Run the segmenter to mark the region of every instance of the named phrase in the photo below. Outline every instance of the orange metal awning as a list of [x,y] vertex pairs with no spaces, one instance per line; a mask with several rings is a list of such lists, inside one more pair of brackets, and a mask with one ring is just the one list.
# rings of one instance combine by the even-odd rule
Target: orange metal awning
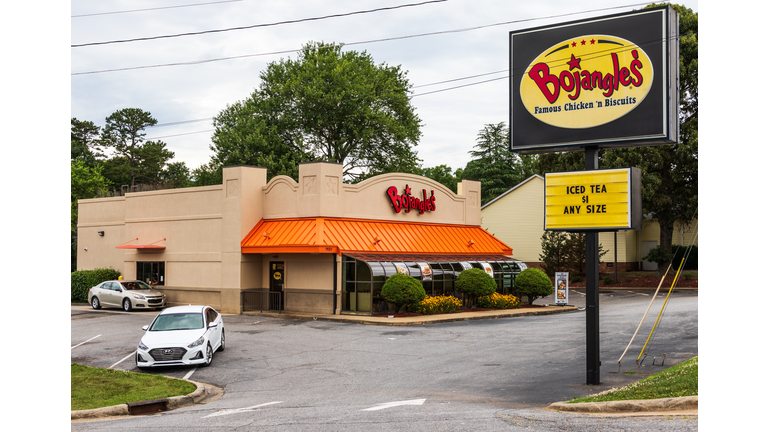
[[136,238],[115,247],[115,248],[120,249],[164,249],[167,247],[154,244],[166,240],[165,238],[161,239],[149,244],[126,244],[138,240],[138,238]]
[[512,249],[479,226],[454,225],[336,218],[292,218],[287,219],[261,220],[241,242],[241,253],[351,253],[457,255],[512,255]]

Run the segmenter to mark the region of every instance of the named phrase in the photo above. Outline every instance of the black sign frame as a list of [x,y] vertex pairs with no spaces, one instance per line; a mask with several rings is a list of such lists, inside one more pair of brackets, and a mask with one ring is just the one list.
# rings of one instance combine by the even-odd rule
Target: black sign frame
[[[509,32],[510,91],[509,110],[510,138],[509,147],[510,151],[522,153],[540,153],[579,150],[591,145],[606,148],[631,147],[649,145],[676,144],[679,140],[679,94],[678,15],[670,6],[653,8]],[[529,113],[523,104],[519,91],[520,83],[533,60],[550,47],[569,38],[576,38],[589,34],[605,34],[625,39],[634,43],[647,53],[653,64],[654,74],[651,89],[640,105],[625,115],[603,125],[578,129],[557,127],[544,123]]]

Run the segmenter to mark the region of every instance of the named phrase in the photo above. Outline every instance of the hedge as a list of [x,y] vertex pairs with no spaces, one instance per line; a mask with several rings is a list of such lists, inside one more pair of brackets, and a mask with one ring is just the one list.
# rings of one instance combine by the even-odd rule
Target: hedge
[[111,268],[101,268],[92,270],[80,270],[71,273],[71,303],[88,303],[88,292],[90,288],[102,282],[109,280],[116,280],[121,275],[120,272]]

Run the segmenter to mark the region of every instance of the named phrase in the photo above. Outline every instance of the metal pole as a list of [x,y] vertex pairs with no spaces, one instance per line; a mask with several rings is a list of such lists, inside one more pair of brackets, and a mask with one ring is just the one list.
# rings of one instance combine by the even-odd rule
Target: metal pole
[[[587,384],[600,385],[600,355],[599,332],[599,281],[598,232],[586,232],[586,330]],[[585,170],[598,170],[598,146],[587,146],[585,150]]]
[[617,231],[614,231],[614,269],[615,275],[614,280],[614,284],[618,284],[618,273],[617,252]]

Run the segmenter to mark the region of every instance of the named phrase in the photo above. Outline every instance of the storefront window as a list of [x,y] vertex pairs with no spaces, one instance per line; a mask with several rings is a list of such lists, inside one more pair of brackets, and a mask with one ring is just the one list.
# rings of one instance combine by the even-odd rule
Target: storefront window
[[165,262],[137,262],[136,278],[152,286],[165,286],[165,272],[164,270]]
[[513,261],[496,261],[492,259],[474,259],[468,257],[468,261],[406,261],[391,260],[395,257],[381,257],[379,262],[376,256],[362,255],[359,260],[353,256],[344,255],[342,271],[343,284],[342,309],[348,312],[367,312],[373,315],[383,313],[392,313],[387,302],[381,295],[381,291],[387,278],[397,273],[408,274],[421,282],[428,296],[451,295],[460,299],[464,296],[455,291],[455,280],[464,269],[471,268],[479,268],[485,270],[485,263],[493,270],[493,277],[497,284],[497,292],[503,294],[514,294],[514,278],[520,267]]

